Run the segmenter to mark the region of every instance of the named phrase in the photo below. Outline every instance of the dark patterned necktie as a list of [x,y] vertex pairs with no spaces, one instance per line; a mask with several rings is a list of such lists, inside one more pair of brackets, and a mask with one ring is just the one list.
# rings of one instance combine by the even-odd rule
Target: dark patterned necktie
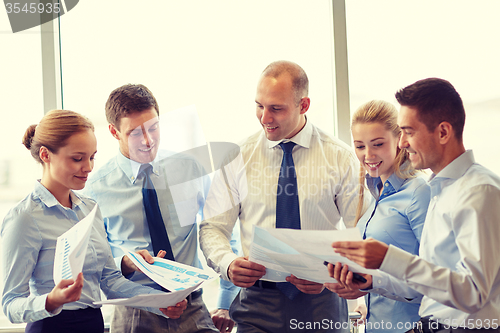
[[144,173],[144,178],[142,191],[143,195],[143,203],[149,228],[154,253],[155,257],[161,249],[167,252],[164,258],[174,260],[173,253],[159,206],[157,194],[149,174],[153,172],[151,164],[143,164],[139,173]]
[[[283,156],[278,183],[277,192],[276,219],[276,228],[300,229],[300,215],[297,182],[295,168],[292,155],[293,148],[296,144],[292,142],[284,143],[283,142],[279,144],[283,151]],[[288,282],[277,283],[277,288],[286,296],[290,299],[294,299],[300,292],[294,285]]]

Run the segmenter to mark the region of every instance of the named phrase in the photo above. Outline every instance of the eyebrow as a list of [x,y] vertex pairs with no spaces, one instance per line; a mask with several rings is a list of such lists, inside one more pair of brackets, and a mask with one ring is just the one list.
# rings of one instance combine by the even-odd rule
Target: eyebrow
[[401,131],[402,130],[409,129],[414,129],[410,126],[400,126]]
[[[381,139],[386,139],[383,137],[379,137],[371,140],[369,141],[371,142]],[[363,143],[363,141],[359,140],[354,140],[354,142],[359,142]]]

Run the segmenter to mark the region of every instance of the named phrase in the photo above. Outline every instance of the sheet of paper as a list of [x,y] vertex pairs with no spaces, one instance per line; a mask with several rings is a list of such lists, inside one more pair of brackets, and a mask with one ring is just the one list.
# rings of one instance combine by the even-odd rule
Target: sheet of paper
[[266,266],[266,274],[260,279],[277,282],[285,281],[286,276],[292,274],[300,278],[320,283],[331,282],[336,282],[329,274],[327,268],[324,264],[325,261],[333,263],[339,262],[349,265],[349,269],[354,272],[370,274],[378,276],[379,274],[377,270],[366,269],[350,260],[335,253],[331,246],[332,242],[339,240],[347,240],[354,241],[362,239],[358,229],[354,228],[342,230],[317,230],[269,229],[254,226],[253,240],[250,249],[249,260]]
[[334,252],[331,244],[335,241],[360,241],[363,239],[358,228],[350,228],[342,230],[306,230],[284,229],[276,229],[265,229],[270,235],[292,247],[300,253],[313,257],[332,263],[338,262],[348,265],[351,271],[358,273],[364,273],[379,276],[378,270],[367,269]]
[[88,215],[67,231],[57,238],[55,253],[53,272],[53,279],[56,285],[63,279],[76,279],[78,274],[82,271],[89,240],[97,209],[97,204],[92,211]]
[[210,281],[211,281],[220,275],[212,271],[205,270],[166,259],[154,257],[154,264],[147,263],[141,256],[122,247],[121,248],[124,252],[142,272],[165,289],[172,291],[181,290]]
[[250,249],[249,260],[262,265],[266,267],[266,274],[260,279],[275,282],[282,282],[286,281],[286,277],[291,273],[279,264],[279,262],[274,258],[284,254],[289,255],[297,255],[300,253],[285,243],[277,239],[268,233],[266,229],[260,228],[254,226],[252,243]]
[[270,253],[269,256],[276,258],[276,260],[280,262],[284,270],[286,270],[288,275],[292,274],[299,278],[319,283],[326,283],[324,282],[334,283],[338,282],[334,278],[330,277],[327,267],[323,263],[325,262],[320,259],[301,254],[293,255],[284,255],[280,254],[278,255]]
[[126,298],[106,300],[95,302],[92,304],[99,305],[109,304],[116,305],[133,306],[138,307],[142,307],[165,308],[169,306],[173,306],[179,302],[185,299],[190,293],[199,288],[202,283],[201,282],[188,288],[181,290],[160,294],[151,294],[141,295],[135,296],[131,298]]

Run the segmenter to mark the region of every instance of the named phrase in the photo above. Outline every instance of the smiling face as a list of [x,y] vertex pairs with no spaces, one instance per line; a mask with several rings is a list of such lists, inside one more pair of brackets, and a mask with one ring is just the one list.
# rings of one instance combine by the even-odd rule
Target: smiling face
[[154,108],[149,109],[141,112],[134,112],[120,119],[119,129],[110,123],[109,129],[111,133],[119,142],[120,150],[123,155],[130,159],[143,164],[148,163],[154,160],[158,152],[160,141],[160,135],[158,114]]
[[257,89],[256,100],[256,115],[264,130],[267,139],[274,141],[291,138],[297,134],[305,125],[305,112],[308,110],[310,101],[308,97],[303,98],[297,104],[295,92],[292,87],[292,80],[290,74],[282,74],[277,77],[265,76],[261,77]]
[[418,111],[412,107],[402,106],[401,107],[398,119],[398,124],[402,129],[399,147],[402,149],[406,149],[409,154],[409,159],[414,169],[424,169],[429,168],[435,173],[440,172],[442,161],[442,151],[441,146],[439,143],[439,138],[438,127],[433,132],[429,131],[426,125],[418,120]]
[[41,147],[40,152],[41,158],[44,164],[44,171],[41,183],[52,193],[57,197],[58,193],[69,194],[69,190],[80,190],[84,188],[88,175],[92,171],[94,164],[94,157],[96,153],[97,142],[93,130],[87,130],[87,131],[76,133],[67,140],[66,145],[60,148],[57,153],[50,152],[46,147]]
[[361,164],[366,170],[371,177],[380,177],[384,183],[394,171],[394,163],[397,153],[398,138],[394,136],[393,132],[386,129],[384,124],[378,123],[359,123],[352,126],[352,132],[356,154]]

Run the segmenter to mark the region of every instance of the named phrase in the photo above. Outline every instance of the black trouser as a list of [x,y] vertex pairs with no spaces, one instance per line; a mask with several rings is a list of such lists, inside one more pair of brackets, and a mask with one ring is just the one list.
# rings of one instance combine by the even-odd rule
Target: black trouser
[[28,323],[25,330],[25,333],[93,333],[104,333],[104,324],[102,314],[100,308],[95,309],[89,307],[89,308],[77,310],[64,310],[56,316],[46,318],[32,323]]

